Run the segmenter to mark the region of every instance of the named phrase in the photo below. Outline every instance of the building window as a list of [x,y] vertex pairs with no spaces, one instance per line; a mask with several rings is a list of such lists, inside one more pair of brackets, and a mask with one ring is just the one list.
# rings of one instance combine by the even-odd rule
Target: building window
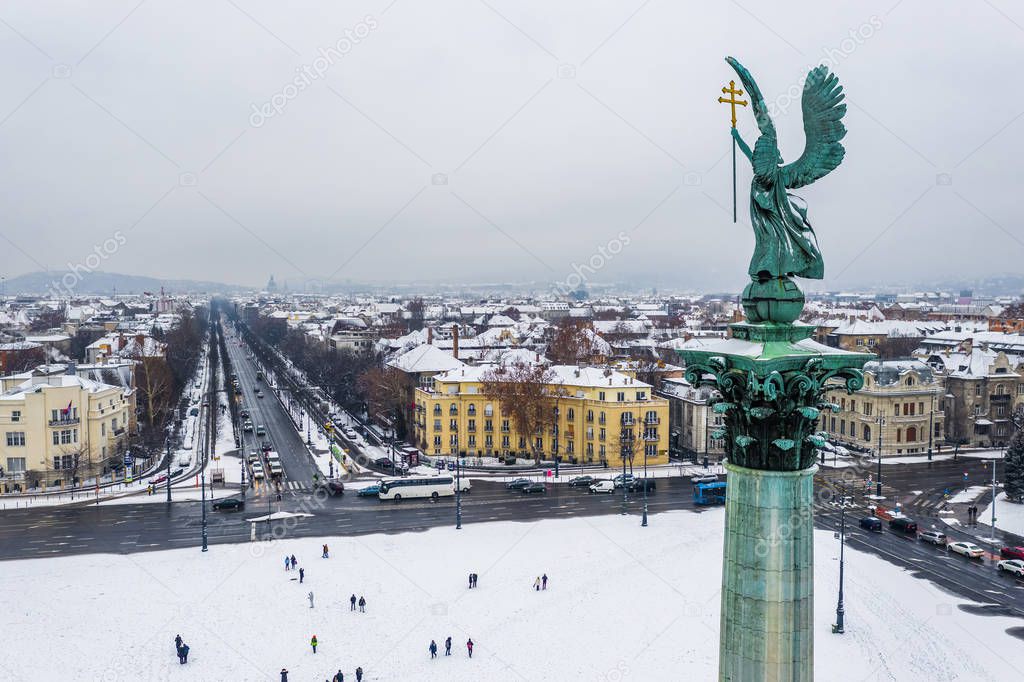
[[636,399],[637,401],[641,401],[646,400],[647,396],[646,395],[646,391],[637,391],[636,394]]
[[468,440],[468,447],[472,449],[476,447],[476,439],[475,435],[469,435]]
[[442,414],[442,408],[440,404],[439,403],[434,405],[433,409],[433,413],[436,417]]
[[902,429],[898,428],[896,432],[896,442],[901,444],[902,440]]
[[895,402],[894,407],[894,416],[900,416],[900,404]]
[[907,429],[907,442],[915,442],[918,440],[917,435],[917,431],[916,427],[912,426]]
[[457,420],[453,418],[450,422],[449,428],[452,430],[457,430],[458,428]]
[[599,429],[599,440],[603,441],[606,440],[606,429],[602,427],[602,428]]
[[435,435],[433,439],[433,441],[435,448],[440,448],[442,444],[442,437],[439,435]]
[[484,430],[487,432],[493,432],[493,419],[486,419],[485,422]]
[[567,420],[571,422],[575,420],[575,415],[574,408],[568,408],[567,411]]
[[449,408],[449,413],[452,417],[453,416],[458,414],[458,408],[456,404],[452,403]]
[[567,454],[574,454],[575,450],[574,449],[574,441],[569,440],[571,441],[567,441],[566,446],[566,450]]
[[458,435],[456,434],[451,434],[450,437],[450,446],[453,447],[457,447],[458,443]]
[[586,443],[585,451],[586,455],[588,458],[592,458],[594,453],[593,448],[593,443],[587,442],[589,443]]
[[468,419],[468,431],[473,432],[477,431],[476,430],[476,424],[475,419]]
[[440,419],[435,419],[433,422],[433,429],[436,431],[440,431],[442,428],[442,423]]
[[606,422],[605,412],[600,412],[599,417],[599,424],[605,424]]
[[484,416],[489,417],[493,416],[493,408],[492,404],[489,403],[485,405],[484,410]]
[[622,425],[630,426],[634,424],[632,412],[627,411],[622,413],[621,417],[621,421]]
[[604,445],[600,445],[599,448],[599,456],[602,461],[606,459],[606,449]]
[[101,428],[101,436],[105,436],[106,434],[106,426],[105,422],[101,422],[100,424]]
[[476,409],[475,404],[471,403],[468,406],[467,413],[472,416],[476,414]]
[[863,425],[863,440],[870,443],[871,437],[871,428],[867,425]]
[[502,447],[506,449],[510,448],[510,437],[507,435],[503,435],[502,438]]
[[645,446],[644,453],[646,457],[657,457],[657,444],[647,444]]
[[[21,411],[16,410],[12,412],[11,419],[12,423],[16,423],[20,422],[21,416]],[[1020,388],[1024,387],[1024,385],[1022,385]]]
[[918,405],[918,411],[921,415],[925,414],[924,406],[924,402],[919,402]]
[[6,432],[6,443],[8,447],[18,447],[25,446],[26,443],[25,438],[25,432]]
[[617,401],[620,402],[625,402],[625,392],[623,391],[619,391],[621,392],[617,392]]
[[873,407],[871,403],[863,403],[863,409],[865,416],[871,416],[872,414]]
[[503,419],[501,425],[501,431],[504,433],[508,433],[510,430],[510,423],[508,419]]
[[840,425],[840,435],[845,435],[846,433],[846,421],[841,419],[839,423]]
[[488,450],[489,449],[493,448],[493,436],[489,434],[485,436],[485,446]]
[[14,474],[26,472],[26,457],[7,457],[7,467],[6,472],[9,474]]
[[605,392],[601,391],[598,394],[598,400],[600,401],[604,401],[605,399]]
[[55,456],[53,459],[55,470],[70,470],[74,468],[77,455],[64,455],[62,456]]

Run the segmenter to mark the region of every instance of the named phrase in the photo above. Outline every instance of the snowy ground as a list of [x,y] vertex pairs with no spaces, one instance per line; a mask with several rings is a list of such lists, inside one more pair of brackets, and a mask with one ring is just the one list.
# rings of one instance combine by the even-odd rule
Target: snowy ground
[[[716,678],[723,511],[717,508],[700,515],[680,511],[654,515],[644,530],[635,516],[477,524],[413,534],[328,538],[332,558],[320,559],[320,538],[212,547],[206,555],[194,549],[123,555],[97,555],[6,562],[0,590],[7,655],[0,659],[0,677],[10,681],[62,679],[143,680],[274,680],[284,666],[293,681],[324,680],[341,668],[349,680],[358,664],[370,680],[477,682],[481,680],[711,680]],[[830,635],[837,579],[836,544],[830,532],[816,532],[816,677],[822,680],[927,680],[931,682],[1020,679],[1024,668],[1024,646],[1003,631],[1022,622],[1004,617],[974,615],[957,608],[964,602],[875,557],[848,550],[846,569],[847,635]],[[430,661],[426,646],[452,636],[453,657]],[[282,557],[295,553],[306,573],[303,586],[282,568]],[[192,649],[187,667],[178,665],[171,640],[179,632]],[[353,593],[367,598],[367,614],[350,613],[346,599]],[[537,593],[530,589],[536,575],[550,576],[549,590]],[[466,590],[466,575],[479,573],[479,589]],[[466,638],[477,643],[472,661],[466,656]],[[321,643],[315,656],[307,643],[314,633]],[[306,599],[314,591],[315,609]]]
[[974,485],[958,492],[947,501],[950,503],[967,504],[972,502],[985,493],[990,490],[990,486],[980,485]]
[[[1024,536],[1024,504],[1011,503],[1007,500],[1005,492],[1000,492],[996,498],[996,528],[1013,533],[1020,536]],[[978,513],[978,520],[982,523],[989,523],[992,515],[991,503]]]

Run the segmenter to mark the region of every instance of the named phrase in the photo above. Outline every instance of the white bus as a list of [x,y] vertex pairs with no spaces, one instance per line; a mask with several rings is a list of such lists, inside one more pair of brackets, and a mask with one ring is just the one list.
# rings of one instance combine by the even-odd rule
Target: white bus
[[[378,496],[380,500],[393,500],[399,503],[402,499],[413,498],[431,498],[435,500],[443,496],[453,496],[455,492],[455,479],[451,476],[434,476],[432,477],[398,478],[386,478],[381,481]],[[461,491],[468,493],[472,487],[468,478],[461,478]]]

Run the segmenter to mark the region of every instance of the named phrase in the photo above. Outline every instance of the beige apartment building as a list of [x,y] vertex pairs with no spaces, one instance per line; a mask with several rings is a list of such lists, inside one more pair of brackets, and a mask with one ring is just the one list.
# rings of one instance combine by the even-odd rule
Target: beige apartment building
[[918,360],[870,361],[864,366],[865,386],[850,396],[840,389],[828,392],[829,399],[840,406],[839,412],[823,412],[821,426],[837,442],[863,450],[876,452],[881,437],[881,456],[921,453],[926,453],[930,443],[936,452],[945,439],[944,387],[940,378],[935,376],[928,365]]
[[135,395],[133,391],[73,375],[63,374],[33,377],[0,392],[0,465],[4,470],[4,482],[46,486],[65,486],[103,472],[122,459],[127,444],[130,421],[135,411]]

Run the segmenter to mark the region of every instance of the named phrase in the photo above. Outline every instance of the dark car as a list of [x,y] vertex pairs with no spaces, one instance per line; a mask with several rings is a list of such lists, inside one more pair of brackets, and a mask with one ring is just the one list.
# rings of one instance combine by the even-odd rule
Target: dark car
[[239,510],[244,509],[245,501],[238,498],[224,498],[226,499],[219,500],[213,503],[213,510]]
[[523,488],[531,484],[531,480],[524,478],[518,478],[506,484],[506,488],[509,490],[518,490]]
[[388,457],[381,457],[374,460],[374,464],[379,467],[389,470],[393,467],[393,461]]
[[343,494],[344,490],[344,485],[342,480],[338,479],[326,479],[317,484],[317,488],[320,489],[325,490],[328,494],[333,495]]
[[250,412],[246,409],[244,409],[239,412],[240,416],[244,419],[248,419],[250,416]]
[[909,534],[916,534],[918,529],[917,523],[914,521],[906,517],[897,517],[889,520],[889,525],[890,529]]
[[361,497],[366,496],[370,496],[377,497],[380,490],[380,484],[372,484],[372,485],[364,487],[358,490],[357,496]]
[[1019,559],[1024,560],[1024,547],[1012,547],[1008,546],[1000,549],[1000,555],[1002,559]]
[[537,482],[532,482],[520,488],[520,489],[523,494],[538,493],[547,493],[546,487],[543,483]]
[[860,527],[869,531],[878,532],[882,532],[882,523],[880,519],[873,517],[866,517],[860,519],[859,523]]
[[588,488],[597,480],[594,476],[584,475],[582,476],[574,477],[567,483],[571,487],[581,487]]
[[647,492],[653,492],[656,488],[655,478],[636,478],[628,484],[628,490],[631,492],[642,492],[646,489]]

